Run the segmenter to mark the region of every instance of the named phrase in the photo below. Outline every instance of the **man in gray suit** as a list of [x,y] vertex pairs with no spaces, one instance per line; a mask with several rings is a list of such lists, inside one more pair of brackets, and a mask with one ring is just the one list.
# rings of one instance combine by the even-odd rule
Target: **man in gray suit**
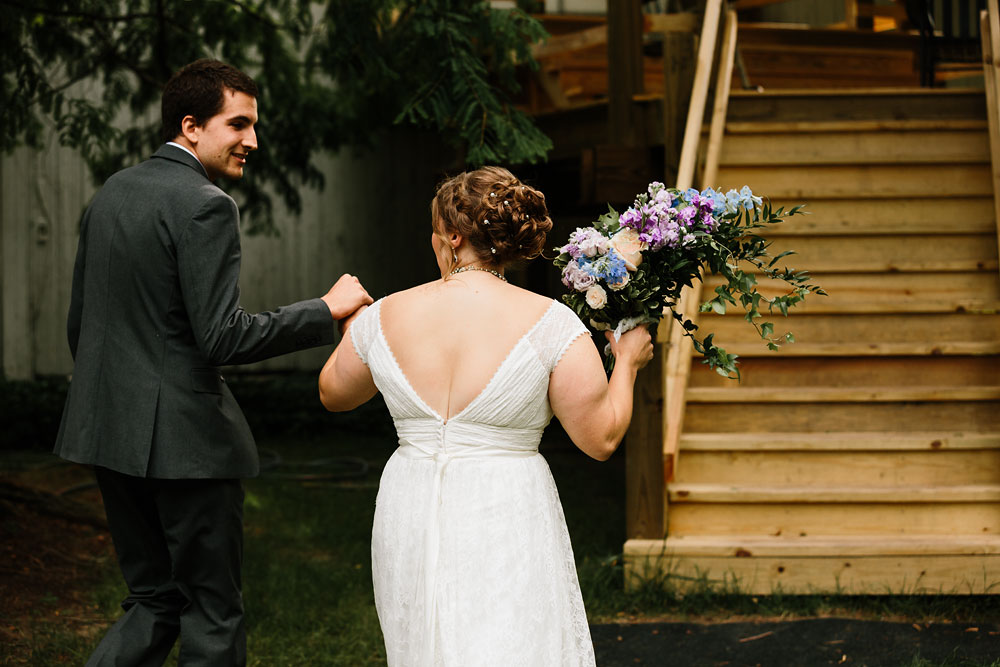
[[180,665],[245,665],[246,642],[241,591],[243,479],[258,474],[258,457],[253,434],[217,367],[245,363],[334,342],[334,328],[372,300],[355,277],[343,275],[326,295],[259,314],[248,313],[240,306],[238,281],[240,269],[239,213],[234,201],[212,183],[220,177],[241,178],[248,154],[256,148],[257,87],[244,73],[218,61],[198,60],[174,74],[161,96],[164,144],[149,160],[111,176],[84,214],[73,279],[67,337],[76,364],[55,450],[64,459],[94,465],[122,573],[129,589],[122,616],[106,635],[87,665],[162,665],[180,634]]

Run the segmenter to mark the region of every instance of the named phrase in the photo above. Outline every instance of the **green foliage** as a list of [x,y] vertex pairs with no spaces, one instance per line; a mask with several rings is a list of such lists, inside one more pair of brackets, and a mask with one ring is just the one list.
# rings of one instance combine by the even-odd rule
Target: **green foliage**
[[291,211],[301,211],[300,185],[322,186],[324,178],[313,162],[317,151],[372,144],[391,125],[402,124],[430,129],[463,151],[468,164],[533,162],[543,158],[552,145],[524,113],[512,107],[509,96],[518,89],[513,70],[518,63],[534,65],[529,45],[547,36],[540,24],[520,10],[495,10],[484,0],[175,0],[45,0],[28,4],[19,0],[0,0],[0,61],[4,77],[0,92],[0,149],[40,145],[46,120],[53,122],[61,143],[79,150],[98,184],[120,169],[147,157],[159,144],[159,96],[172,71],[200,57],[217,57],[251,74],[260,86],[259,148],[244,179],[234,184],[252,231],[273,232],[273,203],[269,192],[276,192]]

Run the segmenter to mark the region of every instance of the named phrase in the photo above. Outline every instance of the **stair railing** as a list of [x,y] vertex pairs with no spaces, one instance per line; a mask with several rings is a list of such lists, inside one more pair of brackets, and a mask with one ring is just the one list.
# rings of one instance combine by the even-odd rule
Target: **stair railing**
[[980,32],[982,48],[989,134],[995,213],[995,218],[998,230],[998,249],[1000,249],[1000,103],[997,98],[1000,93],[1000,8],[998,8],[998,0],[988,0],[987,7],[980,15]]
[[[723,0],[709,0],[706,5],[697,58],[695,74],[675,187],[682,190],[696,186],[695,175],[702,136],[705,110],[709,93]],[[673,479],[676,470],[686,402],[685,397],[690,372],[692,349],[691,339],[685,335],[681,326],[672,318],[663,321],[671,323],[661,335],[670,342],[663,363],[663,434],[663,479],[665,484]],[[714,89],[714,101],[704,162],[704,171],[698,183],[703,186],[715,184],[735,59],[737,35],[737,18],[735,10],[726,10],[725,20]],[[677,311],[696,323],[701,299],[701,282],[683,291]]]

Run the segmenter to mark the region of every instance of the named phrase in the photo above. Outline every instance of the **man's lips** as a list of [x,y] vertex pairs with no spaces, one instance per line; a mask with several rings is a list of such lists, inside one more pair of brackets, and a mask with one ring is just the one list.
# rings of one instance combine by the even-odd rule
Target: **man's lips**
[[247,155],[242,153],[232,153],[232,156],[242,165],[246,164]]

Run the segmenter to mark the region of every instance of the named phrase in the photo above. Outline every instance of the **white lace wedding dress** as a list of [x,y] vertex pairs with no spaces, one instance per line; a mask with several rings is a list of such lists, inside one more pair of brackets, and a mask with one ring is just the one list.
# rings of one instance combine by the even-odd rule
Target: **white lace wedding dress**
[[390,667],[464,667],[493,666],[573,667],[596,664],[563,512],[549,468],[537,450],[542,431],[553,415],[547,398],[549,375],[571,342],[588,331],[570,309],[554,300],[539,321],[517,342],[485,388],[466,408],[445,422],[413,389],[396,361],[381,329],[379,300],[358,317],[350,331],[357,355],[367,364],[393,418],[400,444],[384,468],[377,499],[372,541],[374,591]]

